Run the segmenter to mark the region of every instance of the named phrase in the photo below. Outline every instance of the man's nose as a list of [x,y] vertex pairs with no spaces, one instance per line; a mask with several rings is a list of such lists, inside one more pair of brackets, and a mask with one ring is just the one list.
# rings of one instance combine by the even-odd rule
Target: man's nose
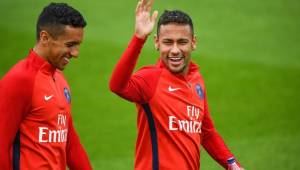
[[171,51],[171,54],[176,56],[177,55],[180,53],[180,50],[177,45],[178,44],[174,44],[172,47],[170,53]]
[[71,56],[75,58],[78,58],[79,53],[79,49],[76,47],[74,48],[72,48],[70,52]]

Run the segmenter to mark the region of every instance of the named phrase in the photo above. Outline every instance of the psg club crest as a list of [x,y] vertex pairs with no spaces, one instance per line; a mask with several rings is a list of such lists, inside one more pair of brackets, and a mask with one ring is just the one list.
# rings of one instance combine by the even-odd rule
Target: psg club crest
[[203,90],[200,85],[201,84],[196,84],[195,88],[198,95],[201,101],[202,100],[204,99],[204,95]]
[[69,91],[65,86],[64,90],[64,94],[68,103],[71,103],[71,96]]

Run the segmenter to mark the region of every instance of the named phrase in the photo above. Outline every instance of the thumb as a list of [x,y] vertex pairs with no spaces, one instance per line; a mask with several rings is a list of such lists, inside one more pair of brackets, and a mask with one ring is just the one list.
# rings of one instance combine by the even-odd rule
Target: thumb
[[155,10],[152,15],[151,18],[151,22],[155,22],[157,18],[158,14],[158,12],[159,11]]

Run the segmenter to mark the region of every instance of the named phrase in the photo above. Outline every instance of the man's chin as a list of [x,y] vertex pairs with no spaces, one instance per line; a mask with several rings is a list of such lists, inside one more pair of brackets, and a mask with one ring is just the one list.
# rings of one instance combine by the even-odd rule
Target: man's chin
[[57,69],[63,71],[65,68],[65,66],[59,66],[61,67],[56,67]]
[[183,73],[184,69],[184,67],[182,66],[178,67],[174,67],[170,66],[168,68],[169,71],[175,74],[179,74]]
[[61,67],[63,68],[59,68],[59,70],[63,71],[65,68],[66,67]]

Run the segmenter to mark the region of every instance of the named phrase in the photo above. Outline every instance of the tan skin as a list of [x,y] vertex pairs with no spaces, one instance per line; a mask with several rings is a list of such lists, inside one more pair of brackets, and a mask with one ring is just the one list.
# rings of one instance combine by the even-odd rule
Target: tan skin
[[171,23],[166,25],[161,25],[159,31],[159,35],[155,37],[155,46],[159,51],[161,59],[165,65],[172,73],[186,75],[188,71],[191,58],[190,54],[196,47],[196,38],[193,34],[191,29],[189,25],[180,25],[175,23]]
[[[161,59],[166,66],[172,73],[186,75],[188,70],[188,65],[191,59],[190,54],[196,47],[196,37],[192,33],[191,29],[189,25],[179,25],[175,23],[169,23],[171,24],[161,25],[159,32],[159,35],[155,36],[154,42],[155,46],[159,51]],[[157,18],[158,12],[154,11],[152,15],[150,13],[154,0],[140,0],[137,5],[136,10],[135,34],[138,38],[145,39],[150,35],[153,30]],[[228,170],[244,170],[243,168],[235,167],[229,167]]]
[[[183,74],[183,75],[187,74],[189,64],[190,60],[190,54],[196,47],[196,37],[192,33],[191,28],[187,25],[179,25],[174,23],[174,24],[161,25],[158,36],[155,36],[155,47],[159,50],[160,56],[166,67],[172,72],[176,74]],[[145,39],[149,35],[150,35],[155,25],[158,13],[156,10],[151,16],[150,13],[154,0],[140,0],[137,5],[136,12],[135,35],[140,38]]]
[[75,28],[68,25],[64,27],[64,30],[62,34],[57,36],[58,37],[52,37],[46,30],[42,30],[40,33],[40,38],[39,40],[33,49],[38,55],[42,57],[47,61],[54,67],[60,70],[63,70],[68,63],[69,63],[71,58],[77,58],[79,54],[79,47],[83,39],[84,32],[83,28]]

